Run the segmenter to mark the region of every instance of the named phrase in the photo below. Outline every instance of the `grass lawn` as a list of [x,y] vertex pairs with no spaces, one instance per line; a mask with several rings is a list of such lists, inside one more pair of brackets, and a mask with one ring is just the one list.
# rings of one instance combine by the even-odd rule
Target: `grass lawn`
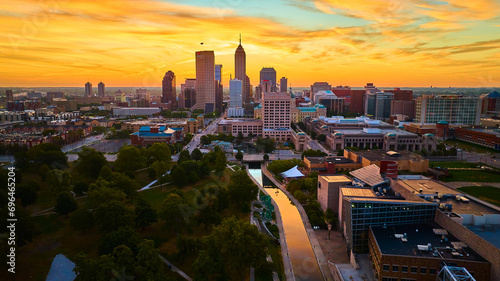
[[459,181],[482,182],[500,182],[500,174],[496,171],[491,171],[487,170],[483,171],[479,171],[473,170],[474,171],[460,170],[449,170],[449,176],[440,179],[445,182]]
[[429,165],[430,167],[434,166],[434,167],[453,168],[477,168],[478,166],[479,165],[475,163],[456,161],[447,161],[441,162],[438,161],[434,162],[430,162]]
[[148,174],[148,169],[147,169],[136,172],[135,173],[135,178],[134,180],[140,185],[140,189],[141,188],[147,185],[155,179],[153,179],[149,178]]
[[500,206],[500,188],[489,186],[470,186],[466,187],[462,187],[457,189],[460,190],[466,193],[485,201],[494,204],[498,206]]
[[[474,151],[474,149],[477,153],[481,153],[494,152],[498,153],[498,150],[481,146],[476,144],[474,144],[459,140],[445,140],[444,143],[451,146],[456,146],[461,149],[464,149],[468,151]],[[458,156],[460,156],[460,152],[458,152]]]

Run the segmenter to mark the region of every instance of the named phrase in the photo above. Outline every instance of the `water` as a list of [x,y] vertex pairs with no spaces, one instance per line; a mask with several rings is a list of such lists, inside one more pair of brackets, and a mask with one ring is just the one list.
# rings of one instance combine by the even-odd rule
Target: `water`
[[260,169],[249,169],[249,173],[261,184],[277,205],[281,214],[289,254],[296,280],[323,280],[323,278],[304,226],[299,212],[295,206],[285,194],[272,183],[267,177],[263,175]]

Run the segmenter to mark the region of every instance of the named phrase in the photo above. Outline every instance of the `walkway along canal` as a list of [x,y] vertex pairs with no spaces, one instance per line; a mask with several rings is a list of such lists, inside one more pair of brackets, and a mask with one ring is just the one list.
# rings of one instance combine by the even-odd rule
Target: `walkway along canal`
[[[287,196],[278,188],[262,173],[261,169],[248,169],[249,173],[264,189],[271,197],[279,209],[281,215],[288,251],[292,266],[295,280],[324,280],[309,239],[299,212],[296,207]],[[284,256],[284,263],[286,261]]]

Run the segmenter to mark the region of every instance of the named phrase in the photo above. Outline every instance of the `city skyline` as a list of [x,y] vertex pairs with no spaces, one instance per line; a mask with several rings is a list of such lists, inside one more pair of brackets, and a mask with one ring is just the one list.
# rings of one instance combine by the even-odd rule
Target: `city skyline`
[[295,87],[306,87],[317,81],[326,81],[335,86],[339,84],[359,87],[370,81],[381,87],[391,86],[410,87],[496,87],[500,86],[500,67],[495,63],[499,58],[500,2],[492,0],[483,0],[465,3],[454,0],[440,1],[374,1],[358,0],[347,3],[335,0],[266,1],[268,9],[262,10],[260,1],[211,1],[189,0],[179,4],[168,1],[147,1],[139,7],[131,0],[116,2],[62,1],[47,3],[24,0],[3,7],[0,22],[2,31],[0,84],[5,87],[26,86],[79,86],[88,81],[102,81],[117,87],[160,87],[164,72],[173,70],[181,81],[195,76],[195,65],[192,53],[201,49],[215,50],[216,63],[224,65],[223,84],[228,86],[229,74],[234,73],[234,51],[238,44],[239,33],[243,37],[247,59],[247,73],[252,81],[258,81],[259,69],[272,66]]

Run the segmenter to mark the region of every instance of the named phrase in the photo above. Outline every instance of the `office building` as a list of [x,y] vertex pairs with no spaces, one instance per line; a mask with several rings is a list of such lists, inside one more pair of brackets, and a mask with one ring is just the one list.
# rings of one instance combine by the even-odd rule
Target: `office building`
[[469,276],[475,279],[444,279],[448,280],[490,280],[490,272],[491,264],[461,241],[449,233],[439,225],[433,222],[425,223],[398,225],[388,227],[378,226],[369,228],[369,252],[374,268],[376,280],[412,280],[427,281],[444,280],[436,278],[442,269],[447,266],[459,267],[465,269],[462,273],[462,277]]
[[234,79],[230,80],[230,93],[229,108],[242,108],[242,97],[243,85],[243,81],[242,81],[238,79]]
[[169,103],[171,104],[171,109],[175,109],[176,108],[175,104],[177,99],[176,92],[176,88],[175,73],[170,70],[166,72],[163,78],[162,83],[162,97],[161,102],[166,104]]
[[241,34],[240,37],[239,44],[235,52],[235,60],[234,58],[235,64],[235,79],[242,81],[242,102],[245,103],[249,103],[250,101],[250,88],[249,79],[247,82],[246,65],[246,54],[244,49],[242,45],[241,44]]
[[98,85],[98,96],[100,97],[104,97],[105,95],[105,84],[102,82],[101,81]]
[[451,124],[476,125],[480,125],[481,104],[478,97],[455,95],[443,96],[433,95],[424,95],[416,98],[416,114],[415,121],[418,123],[436,123],[440,121],[445,121]]
[[212,113],[215,109],[216,98],[215,67],[215,58],[214,51],[198,51],[195,53],[196,63],[196,82],[195,86],[196,94],[196,103],[192,109],[203,109],[207,113]]
[[13,95],[13,91],[11,90],[6,90],[6,100],[7,102],[12,101],[14,100]]
[[496,128],[475,128],[469,127],[471,128],[455,128],[455,138],[459,140],[486,147],[495,149],[500,151],[500,129]]
[[320,203],[322,210],[326,211],[327,209],[331,209],[332,211],[337,212],[339,208],[339,191],[341,187],[351,184],[352,180],[348,177],[344,175],[319,175],[318,178],[317,195],[317,199],[318,203]]
[[277,91],[276,87],[277,81],[276,70],[272,67],[264,67],[260,72],[260,80],[262,85],[262,81],[267,80],[269,81],[271,89],[270,90],[270,91],[275,92]]
[[287,86],[287,78],[283,77],[280,80],[280,92],[283,93],[287,92],[288,91]]
[[223,94],[222,73],[222,65],[220,64],[216,64],[215,67],[215,110],[221,113],[222,112]]
[[89,82],[88,81],[85,85],[85,96],[89,96],[88,97],[93,95],[92,86],[93,85]]
[[310,96],[311,100],[314,100],[315,98],[316,93],[320,91],[331,91],[332,89],[331,85],[330,85],[326,82],[315,82],[311,87]]
[[196,101],[196,90],[195,92],[196,79],[188,78],[186,78],[184,84],[181,84],[181,93],[179,96],[179,108],[187,108],[189,109],[195,105]]
[[168,127],[156,125],[157,126],[145,126],[141,127],[139,131],[131,134],[130,136],[132,145],[137,146],[146,147],[158,143],[175,144],[175,143],[183,140],[184,133],[183,128],[175,127]]
[[263,133],[264,137],[269,137],[274,139],[277,141],[285,141],[290,140],[291,136],[291,97],[289,93],[263,93],[262,103],[263,117]]
[[215,64],[214,68],[215,70],[215,80],[220,82],[221,84],[222,82],[222,64]]
[[484,94],[480,96],[481,106],[481,114],[488,114],[488,112],[492,113],[496,113],[500,112],[500,93],[496,91],[494,91],[488,94]]
[[361,168],[375,164],[380,168],[383,161],[392,161],[397,162],[398,169],[415,173],[427,173],[429,166],[429,160],[421,156],[421,155],[404,150],[397,151],[373,150],[363,150],[357,151],[346,149],[344,151],[344,157],[353,161],[361,164]]
[[64,99],[64,93],[62,92],[47,92],[47,101],[50,102],[54,100],[55,99]]
[[391,103],[394,97],[393,93],[380,92],[370,93],[372,92],[366,94],[365,103],[365,115],[378,120],[384,120],[388,119],[391,114]]
[[350,113],[364,114],[365,108],[364,109],[365,103],[365,98],[366,90],[351,90],[349,108]]
[[263,121],[258,119],[235,119],[227,118],[229,119],[224,119],[219,122],[217,126],[217,133],[230,134],[237,137],[240,132],[244,137],[248,137],[250,133],[254,137],[263,137]]

